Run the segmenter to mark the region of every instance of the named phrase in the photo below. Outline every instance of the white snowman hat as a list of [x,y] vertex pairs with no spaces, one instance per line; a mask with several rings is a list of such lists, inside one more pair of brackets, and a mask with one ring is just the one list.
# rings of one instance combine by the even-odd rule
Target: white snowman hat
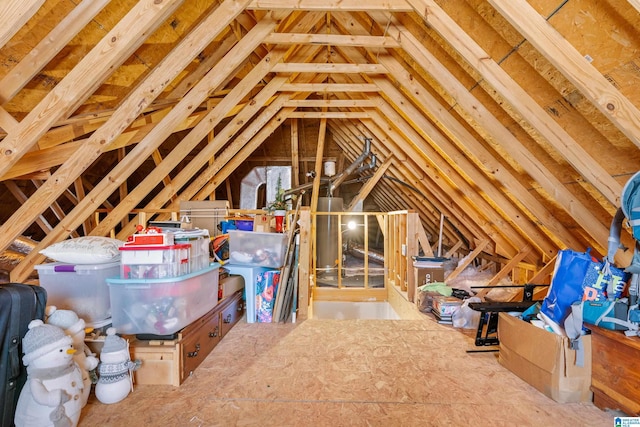
[[41,319],[35,319],[30,322],[28,326],[28,330],[22,341],[24,355],[23,360],[24,365],[27,366],[33,361],[50,352],[58,348],[72,345],[72,338],[66,334],[60,327],[49,324],[45,324]]
[[74,335],[85,328],[85,321],[77,316],[75,312],[71,310],[67,310],[57,309],[56,306],[52,305],[46,307],[47,323],[60,327],[67,333],[71,335]]

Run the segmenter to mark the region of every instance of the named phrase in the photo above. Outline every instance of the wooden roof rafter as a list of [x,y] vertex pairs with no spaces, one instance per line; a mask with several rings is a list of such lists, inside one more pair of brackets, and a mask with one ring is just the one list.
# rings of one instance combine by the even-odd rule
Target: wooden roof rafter
[[[526,256],[529,263],[539,265],[559,247],[588,245],[603,253],[610,219],[625,178],[634,172],[639,158],[633,115],[640,104],[627,83],[640,75],[633,67],[639,43],[631,37],[619,60],[601,55],[584,71],[573,66],[584,59],[575,55],[584,46],[568,25],[572,13],[605,10],[606,6],[591,7],[592,0],[560,8],[548,23],[532,8],[509,9],[504,0],[453,3],[428,0],[319,1],[243,0],[188,2],[172,0],[140,17],[149,28],[136,39],[120,33],[149,0],[129,5],[84,1],[57,13],[49,28],[32,27],[56,0],[34,1],[25,25],[30,34],[24,45],[42,53],[27,74],[18,72],[31,59],[16,50],[27,30],[2,29],[0,37],[14,37],[0,53],[5,68],[0,68],[0,80],[24,76],[0,88],[10,95],[0,108],[0,178],[9,188],[12,179],[43,179],[39,189],[0,225],[1,246],[35,223],[50,206],[59,205],[58,218],[46,211],[50,227],[44,242],[58,241],[83,225],[88,231],[94,206],[113,200],[112,216],[93,232],[100,233],[148,195],[156,206],[174,205],[179,197],[202,197],[231,175],[239,158],[250,156],[267,135],[288,119],[302,117],[298,123],[326,122],[328,143],[333,136],[348,160],[359,154],[358,133],[372,135],[383,166],[374,189],[362,186],[357,199],[367,193],[381,205],[398,210],[415,208],[430,234],[435,232],[441,211],[451,222],[444,232],[453,247],[461,239],[473,246],[489,237],[489,249],[507,256]],[[606,28],[624,27],[624,36],[637,35],[637,10],[632,2],[616,4],[620,17],[598,15]],[[217,69],[222,75],[204,97],[200,98],[201,83],[237,44],[253,46],[234,67]],[[70,85],[99,58],[99,47],[108,45],[108,34],[117,34],[123,43],[107,53],[110,71],[95,62],[96,81]],[[251,72],[264,58],[291,47],[288,54],[256,82]],[[191,148],[205,128],[212,135],[210,148],[201,155],[179,144],[184,134],[191,134]],[[287,79],[261,106],[250,106],[257,95],[281,79]],[[206,22],[219,33],[196,35],[197,22]],[[45,38],[72,22],[66,33],[49,46]],[[279,15],[273,27],[259,34],[253,30],[273,18],[273,10]],[[227,103],[224,114],[207,123],[207,112]],[[35,256],[15,270],[16,279],[32,267]],[[119,183],[120,195],[99,177],[101,173]],[[178,122],[178,116],[185,99],[189,99],[190,114]],[[138,191],[125,182],[151,176]],[[611,156],[609,164],[596,157],[600,144]],[[96,32],[88,10],[92,7],[103,27]],[[50,60],[61,49],[76,56],[72,59]],[[556,40],[567,48],[557,56],[548,40]],[[78,201],[68,201],[66,190],[75,185]],[[416,187],[425,196],[415,197],[400,181]],[[587,88],[580,80],[587,74],[597,83]],[[126,169],[117,168],[113,150],[117,150]],[[145,172],[155,154],[157,173]],[[232,116],[244,123],[224,130]],[[241,88],[247,92],[239,99],[226,97]],[[170,177],[165,190],[152,185]],[[14,151],[18,134],[25,151]],[[619,252],[617,260],[622,265],[629,253]],[[80,41],[77,47],[66,42],[69,35]],[[521,249],[529,244],[536,249],[524,255]],[[613,52],[619,51],[615,41],[608,40]],[[141,163],[132,160],[127,153],[136,153]],[[167,53],[174,49],[184,49],[184,54]],[[18,61],[6,62],[15,51]],[[606,46],[605,36],[595,44]],[[174,145],[185,153],[173,153]]]
[[[384,96],[393,98],[395,102],[394,108],[399,115],[403,116],[405,120],[409,121],[408,116],[421,122],[420,126],[413,125],[416,130],[424,132],[422,136],[428,139],[434,138],[438,141],[433,145],[439,149],[439,155],[452,155],[456,152],[456,148],[448,142],[446,138],[440,136],[438,131],[427,121],[421,118],[421,112],[414,108],[387,79],[372,76],[371,81],[379,85]],[[531,242],[544,245],[546,237],[541,235],[539,231],[531,227],[531,223],[525,220],[519,211],[512,211],[510,215],[496,216],[496,218],[514,218],[528,231],[522,235],[531,237]],[[455,165],[460,173],[473,173],[474,166],[468,163],[466,156],[457,155],[455,159],[435,163]],[[498,206],[508,209],[510,204],[497,189],[490,196],[500,201],[493,204],[494,208]],[[476,173],[472,180],[467,178],[467,182],[474,182],[488,190],[488,195],[494,188],[489,182],[487,186],[482,184],[484,177]],[[395,61],[385,55],[378,55],[377,58],[387,64],[387,67],[394,67]],[[549,244],[544,251],[552,254],[557,251],[557,247]],[[384,108],[385,102],[380,100],[377,105]],[[428,157],[432,158],[437,155],[433,151]],[[487,208],[480,208],[481,211],[486,212]],[[390,114],[387,109],[385,116]],[[411,92],[417,92],[414,87]]]

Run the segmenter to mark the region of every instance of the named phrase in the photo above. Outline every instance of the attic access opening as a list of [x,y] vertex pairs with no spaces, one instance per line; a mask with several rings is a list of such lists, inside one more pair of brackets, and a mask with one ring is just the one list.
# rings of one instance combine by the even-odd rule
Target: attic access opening
[[316,214],[316,250],[315,258],[316,286],[321,287],[340,288],[384,288],[386,271],[385,266],[384,240],[375,214],[340,213]]

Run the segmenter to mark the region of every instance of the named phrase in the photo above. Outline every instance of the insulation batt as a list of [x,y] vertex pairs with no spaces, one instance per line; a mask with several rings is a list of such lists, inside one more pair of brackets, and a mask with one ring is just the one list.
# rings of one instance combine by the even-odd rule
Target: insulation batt
[[19,236],[9,245],[8,249],[15,251],[19,253],[26,254],[30,253],[34,249],[38,242],[35,241],[27,237],[23,236]]
[[[23,236],[20,236],[4,251],[0,255],[0,281],[5,282],[9,282],[9,272],[13,270],[24,258],[29,253],[34,249],[37,243],[31,239]],[[35,272],[29,277],[35,277],[36,273]]]

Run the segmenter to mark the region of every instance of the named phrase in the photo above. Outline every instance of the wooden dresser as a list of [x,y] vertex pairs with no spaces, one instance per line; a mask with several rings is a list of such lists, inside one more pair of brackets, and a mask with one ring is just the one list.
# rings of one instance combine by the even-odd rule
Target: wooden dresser
[[601,409],[611,409],[620,410],[630,416],[640,416],[640,337],[626,337],[623,332],[604,329],[591,325],[586,325],[592,332],[592,390],[594,394],[594,404]]
[[206,314],[180,331],[177,338],[173,340],[144,340],[132,339],[130,346],[132,359],[137,359],[142,361],[140,368],[134,372],[134,381],[138,384],[166,384],[178,386],[194,371],[226,334],[242,317],[244,313],[244,302],[242,298],[243,291],[240,290],[221,300],[219,304]]

